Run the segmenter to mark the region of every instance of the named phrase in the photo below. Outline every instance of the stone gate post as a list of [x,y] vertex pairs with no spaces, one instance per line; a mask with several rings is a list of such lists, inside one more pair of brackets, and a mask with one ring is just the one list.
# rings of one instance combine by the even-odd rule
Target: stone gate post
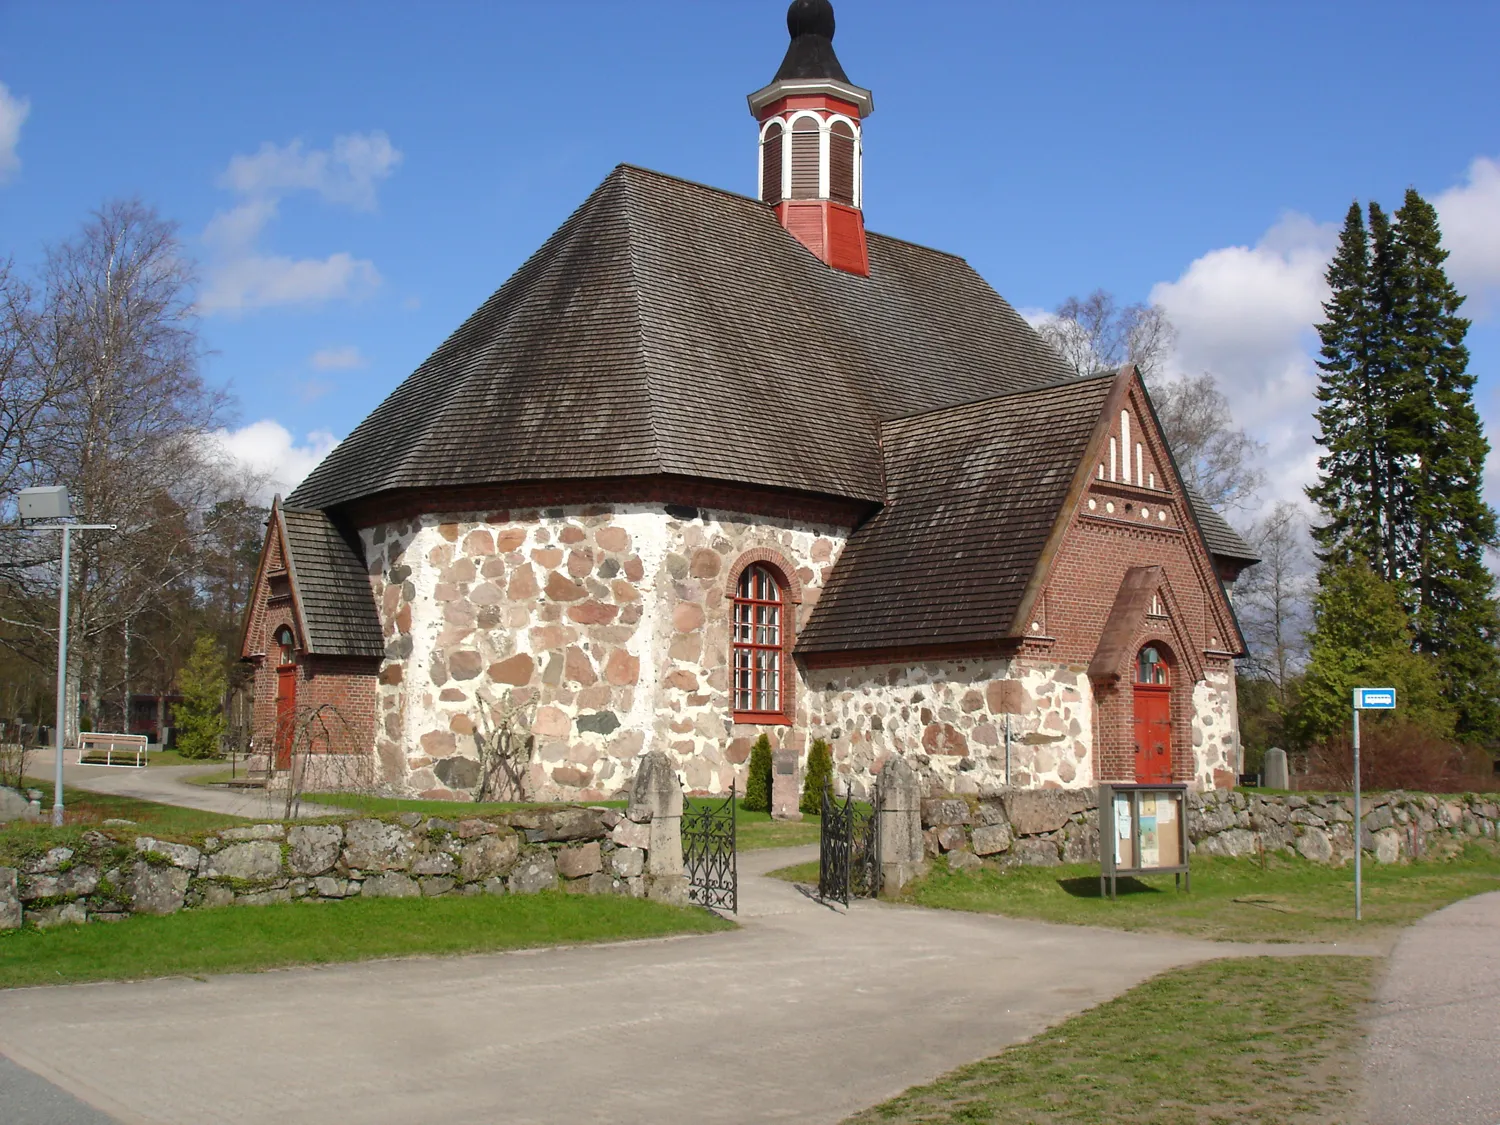
[[641,756],[632,786],[627,816],[632,822],[649,824],[650,832],[645,874],[646,897],[681,903],[687,903],[687,881],[684,873],[681,828],[683,793],[670,759],[663,751],[653,751]]
[[879,841],[883,888],[890,890],[898,890],[920,874],[924,864],[924,848],[921,827],[921,784],[915,772],[903,756],[896,754],[887,761],[880,776]]

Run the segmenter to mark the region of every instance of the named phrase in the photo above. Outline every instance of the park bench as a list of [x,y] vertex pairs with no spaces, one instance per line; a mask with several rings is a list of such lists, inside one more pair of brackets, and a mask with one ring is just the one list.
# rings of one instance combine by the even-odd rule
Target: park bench
[[146,767],[150,739],[145,735],[93,732],[81,732],[78,741],[78,764],[137,767]]

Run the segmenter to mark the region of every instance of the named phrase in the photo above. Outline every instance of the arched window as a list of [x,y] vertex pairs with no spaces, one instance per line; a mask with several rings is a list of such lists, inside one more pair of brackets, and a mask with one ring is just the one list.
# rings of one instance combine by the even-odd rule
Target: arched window
[[830,130],[830,199],[848,205],[855,206],[855,182],[856,140],[854,130],[847,122],[840,120],[834,122]]
[[779,203],[782,197],[783,140],[784,126],[777,120],[768,125],[762,140],[761,159],[761,201],[771,204]]
[[806,116],[796,119],[792,128],[791,176],[791,195],[792,199],[815,199],[820,197],[821,139],[821,124],[815,117]]
[[1169,684],[1169,669],[1160,652],[1155,646],[1147,646],[1141,650],[1138,658],[1137,673],[1137,683],[1149,685],[1160,685],[1164,686]]
[[289,627],[283,626],[277,632],[276,639],[278,662],[281,666],[291,665],[295,663],[295,642],[293,633]]
[[788,710],[784,679],[787,662],[788,631],[786,619],[786,600],[782,586],[774,572],[764,565],[752,564],[741,573],[733,600],[733,707],[737,721],[754,722],[766,719],[785,721]]

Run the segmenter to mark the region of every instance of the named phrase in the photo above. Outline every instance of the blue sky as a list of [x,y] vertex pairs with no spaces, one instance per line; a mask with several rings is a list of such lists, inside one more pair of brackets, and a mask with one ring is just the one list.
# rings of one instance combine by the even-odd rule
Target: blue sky
[[[755,131],[744,96],[769,81],[787,44],[780,0],[710,3],[46,4],[0,0],[0,250],[28,266],[107,197],[136,194],[176,221],[199,264],[208,377],[231,387],[239,405],[229,447],[290,484],[402,379],[549,234],[617,162],[631,162],[745,193],[755,190]],[[1353,197],[1396,206],[1408,184],[1437,201],[1455,257],[1450,264],[1478,319],[1470,338],[1485,417],[1500,422],[1500,69],[1494,62],[1500,7],[1493,4],[926,4],[841,0],[836,48],[852,80],[873,89],[877,107],[866,132],[866,213],[870,228],[964,255],[1016,307],[1038,311],[1102,285],[1126,300],[1159,300],[1180,327],[1177,367],[1217,373],[1244,424],[1268,444],[1269,496],[1294,495],[1311,472],[1309,336],[1333,229]]]

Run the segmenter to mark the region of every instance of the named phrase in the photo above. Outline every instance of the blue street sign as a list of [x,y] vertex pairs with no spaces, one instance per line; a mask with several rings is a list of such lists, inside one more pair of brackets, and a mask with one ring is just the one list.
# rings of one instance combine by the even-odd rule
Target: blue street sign
[[1396,705],[1396,692],[1394,688],[1357,688],[1354,692],[1354,707],[1358,710],[1375,710],[1394,709]]

